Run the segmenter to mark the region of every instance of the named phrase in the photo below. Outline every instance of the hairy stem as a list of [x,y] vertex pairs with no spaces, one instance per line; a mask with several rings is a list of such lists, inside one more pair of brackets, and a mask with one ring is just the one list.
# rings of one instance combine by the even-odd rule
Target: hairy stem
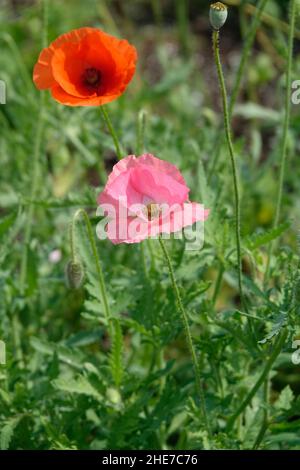
[[[138,113],[137,122],[136,145],[137,156],[141,156],[145,150],[145,138],[146,120],[147,114],[143,109]],[[145,243],[141,242],[140,246],[143,268],[145,272],[147,271],[146,254],[145,246],[147,247],[149,252],[150,260],[150,265],[152,272],[155,266],[155,260],[154,255],[151,244],[152,240],[146,238]],[[147,279],[148,275],[146,275]]]
[[268,428],[268,412],[267,407],[269,399],[269,375],[268,373],[264,381],[264,399],[266,406],[264,410],[263,411],[263,416],[262,423],[257,436],[254,442],[253,446],[253,450],[255,450],[259,448],[260,444],[261,443]]
[[[292,71],[293,51],[293,47],[295,31],[295,25],[297,5],[297,0],[291,0],[290,5],[290,24],[288,44],[288,54],[286,78],[286,86],[284,119],[280,153],[280,162],[279,183],[274,222],[272,227],[277,228],[280,220],[280,215],[282,203],[283,189],[285,170],[287,155],[288,131],[289,131],[291,108],[291,99]],[[267,263],[264,282],[267,284],[269,276],[271,258],[274,250],[274,242],[269,244]]]
[[121,160],[123,156],[122,151],[122,149],[117,135],[113,126],[107,110],[105,106],[101,106],[100,108],[101,108],[102,115],[107,126],[109,132],[113,140],[115,148],[116,153],[118,160]]
[[108,327],[110,338],[112,338],[113,330],[113,326],[111,320],[111,313],[107,295],[107,293],[101,263],[99,258],[91,223],[89,219],[88,215],[84,209],[80,208],[74,214],[71,222],[70,235],[70,240],[72,261],[77,262],[77,253],[75,241],[75,234],[76,224],[79,218],[82,217],[84,221],[87,230],[87,234],[93,256],[95,263],[101,297],[105,315],[106,320]]
[[146,118],[146,113],[143,109],[138,113],[137,122],[137,128],[136,147],[137,155],[139,156],[143,154],[145,145],[145,138]]
[[[261,21],[262,15],[268,1],[269,0],[259,0],[255,14],[245,38],[245,40],[238,68],[236,73],[232,91],[231,96],[229,102],[229,116],[231,117],[239,94],[242,81],[249,56],[256,34],[258,28]],[[211,168],[208,177],[209,182],[214,173],[219,157],[221,149],[222,143],[222,136],[217,139],[216,149],[213,156]]]
[[216,281],[215,288],[213,293],[212,302],[213,306],[215,306],[222,283],[223,275],[225,271],[225,268],[223,263],[221,262],[219,269],[219,270]]
[[[34,213],[34,204],[33,202],[36,197],[38,188],[39,170],[42,137],[44,125],[45,94],[41,92],[40,96],[39,111],[37,119],[37,127],[36,129],[34,145],[32,161],[32,167],[30,183],[30,189],[28,210],[26,216],[26,220],[24,232],[24,241],[20,267],[19,286],[21,295],[24,295],[26,286],[26,282],[28,259],[28,251],[31,238]],[[42,42],[42,46],[46,48],[47,42],[48,18],[48,0],[42,0],[43,14],[43,23]]]
[[259,378],[250,391],[246,397],[233,415],[229,420],[227,426],[228,431],[232,430],[233,427],[236,420],[240,415],[246,408],[250,403],[254,396],[266,379],[275,361],[280,353],[285,342],[287,337],[288,332],[284,329],[279,335],[274,345],[273,351],[269,359],[266,364],[264,369]]
[[200,404],[204,422],[207,433],[211,438],[211,431],[207,415],[203,386],[200,376],[200,372],[196,353],[193,342],[191,333],[187,314],[183,304],[179,289],[176,281],[175,276],[170,257],[164,242],[160,236],[159,238],[159,242],[166,261],[169,273],[172,286],[177,302],[178,309],[181,315],[182,320],[185,330],[188,346],[190,351],[193,364],[196,382],[196,386],[198,395],[200,400]]
[[269,0],[259,0],[256,11],[256,13],[253,19],[243,45],[243,49],[241,58],[236,75],[229,103],[229,112],[230,116],[231,116],[238,96],[245,68],[250,51],[256,35],[256,33],[260,23],[262,14]]
[[219,31],[213,31],[213,47],[218,76],[222,99],[223,106],[224,122],[225,132],[231,163],[234,189],[235,205],[235,222],[236,236],[237,258],[237,262],[238,280],[240,297],[242,305],[245,307],[242,282],[242,263],[241,254],[240,215],[240,203],[239,188],[238,175],[236,161],[232,139],[232,135],[228,105],[226,87],[221,63],[219,45]]

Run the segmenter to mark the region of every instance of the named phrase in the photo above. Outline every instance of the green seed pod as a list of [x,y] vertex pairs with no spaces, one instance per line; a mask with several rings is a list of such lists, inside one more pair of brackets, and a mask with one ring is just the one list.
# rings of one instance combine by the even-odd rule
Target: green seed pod
[[78,289],[81,285],[83,281],[84,277],[84,269],[81,263],[79,262],[69,261],[66,268],[66,274],[67,282],[69,287],[74,289]]
[[225,23],[227,18],[228,12],[227,6],[220,2],[217,2],[212,4],[211,3],[209,16],[210,18],[210,22],[212,26],[215,30],[219,30]]

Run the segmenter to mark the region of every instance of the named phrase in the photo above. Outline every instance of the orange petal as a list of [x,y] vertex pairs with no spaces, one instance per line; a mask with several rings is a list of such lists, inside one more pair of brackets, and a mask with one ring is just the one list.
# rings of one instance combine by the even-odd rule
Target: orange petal
[[102,96],[92,97],[87,97],[83,98],[69,94],[61,87],[56,83],[51,89],[51,93],[53,98],[60,103],[65,105],[72,106],[100,106],[110,102],[116,99],[121,93],[113,95]]
[[[111,89],[111,80],[115,72],[115,64],[110,53],[99,39],[98,32],[93,32],[88,34],[77,44],[68,43],[60,45],[55,51],[52,60],[52,68],[55,81],[68,93],[83,98],[88,96],[93,97],[100,95],[105,95]],[[102,78],[100,89],[98,92],[85,86],[82,80],[83,72],[89,68],[95,68],[101,72]]]
[[50,88],[53,84],[55,80],[52,73],[51,62],[53,54],[49,47],[45,49],[43,49],[39,56],[38,61],[34,66],[33,75],[33,80],[37,88],[41,90]]
[[83,38],[88,34],[96,30],[94,29],[96,28],[84,27],[82,28],[72,30],[69,32],[61,35],[54,41],[50,44],[49,48],[54,51],[56,48],[66,43],[70,43],[77,44]]
[[[135,71],[137,56],[136,49],[125,40],[120,40],[94,28],[81,28],[62,35],[41,52],[37,63],[34,68],[33,78],[37,88],[42,89],[50,88],[54,99],[64,104],[72,106],[98,106],[112,101],[124,92]],[[101,74],[101,83],[96,90],[84,85],[83,74],[87,68],[96,68]]]
[[60,46],[64,44],[69,43],[75,44],[79,41],[86,35],[95,30],[92,28],[81,28],[76,30],[73,30],[60,36],[54,41],[50,45],[50,46],[42,50],[40,54],[37,62],[34,67],[33,76],[33,80],[35,84],[38,89],[47,89],[52,87],[55,81],[53,74],[52,67],[52,60],[55,50]]

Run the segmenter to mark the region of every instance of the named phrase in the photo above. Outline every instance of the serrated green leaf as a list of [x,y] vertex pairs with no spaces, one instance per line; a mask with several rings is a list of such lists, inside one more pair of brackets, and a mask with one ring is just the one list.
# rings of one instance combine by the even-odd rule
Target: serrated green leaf
[[83,362],[83,356],[79,350],[73,350],[63,345],[59,345],[48,342],[35,337],[32,337],[30,340],[31,345],[34,349],[42,354],[54,356],[52,355],[56,352],[57,353],[59,360],[77,369],[81,369]]
[[246,239],[245,238],[244,243],[248,249],[252,251],[264,245],[269,243],[277,238],[283,233],[290,227],[290,223],[286,222],[273,229],[259,233],[254,234]]
[[266,337],[261,340],[257,342],[260,344],[264,344],[272,339],[279,334],[280,330],[284,327],[287,321],[287,319],[286,314],[280,314],[275,321],[271,329],[270,333],[265,336]]
[[51,382],[54,387],[59,390],[62,391],[73,394],[81,394],[90,396],[97,399],[101,401],[103,399],[99,392],[98,392],[84,376],[78,376],[77,378],[73,379],[60,378],[56,379]]
[[22,417],[23,416],[16,416],[18,417],[13,417],[6,421],[0,432],[0,449],[3,450],[7,450],[9,447],[15,429],[19,422]]
[[290,409],[294,399],[294,395],[289,385],[287,385],[281,392],[278,399],[276,401],[274,405],[276,409],[286,410]]

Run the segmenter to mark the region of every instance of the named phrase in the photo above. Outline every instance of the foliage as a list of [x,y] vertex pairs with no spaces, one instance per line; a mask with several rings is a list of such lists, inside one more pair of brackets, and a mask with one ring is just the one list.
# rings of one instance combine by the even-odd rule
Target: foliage
[[[300,449],[299,365],[292,363],[292,342],[299,338],[300,264],[297,236],[299,213],[298,191],[300,172],[298,163],[300,122],[296,106],[292,109],[281,223],[272,229],[277,191],[287,40],[285,27],[289,19],[283,2],[268,1],[268,12],[274,23],[262,21],[253,53],[244,73],[243,87],[234,115],[234,142],[240,175],[242,230],[243,279],[248,311],[242,309],[238,295],[232,178],[226,144],[222,139],[222,115],[212,53],[208,9],[191,0],[189,22],[180,8],[174,10],[170,2],[72,0],[72,9],[57,0],[49,3],[49,36],[51,40],[63,32],[84,25],[98,26],[137,45],[140,71],[124,96],[108,106],[112,122],[128,155],[135,152],[137,136],[136,121],[141,108],[146,111],[145,150],[180,167],[191,190],[191,199],[202,201],[211,211],[205,227],[205,244],[201,250],[187,251],[185,241],[173,239],[166,242],[192,330],[213,437],[207,435],[198,401],[192,364],[165,261],[157,241],[143,242],[147,269],[144,273],[140,245],[113,245],[108,241],[96,241],[111,310],[112,338],[108,333],[108,326],[98,285],[95,262],[83,223],[79,223],[76,238],[85,273],[82,284],[73,290],[66,281],[66,267],[70,260],[69,221],[77,208],[85,207],[94,229],[96,225],[96,198],[116,160],[113,143],[105,127],[99,108],[71,108],[60,106],[47,95],[39,166],[37,198],[30,200],[31,168],[39,109],[39,95],[32,84],[31,71],[41,47],[42,15],[38,2],[18,2],[17,6],[6,0],[0,10],[1,78],[7,85],[7,105],[0,105],[1,148],[0,203],[0,339],[6,343],[6,365],[0,365],[0,449],[253,449],[267,414],[267,425],[258,449]],[[221,49],[229,90],[232,85],[247,30],[248,10],[232,7],[221,35]],[[287,331],[287,338],[268,375],[267,392],[261,387],[230,430],[227,424],[260,376],[279,339]],[[24,229],[30,203],[34,211],[31,239],[27,248],[26,288],[22,290],[20,268],[24,254]],[[269,243],[274,243],[268,283],[264,281]],[[294,56],[293,77],[300,73],[300,60]],[[221,145],[219,159],[213,162],[217,145]],[[162,12],[149,8],[162,3]],[[234,25],[241,19],[240,33]]]

